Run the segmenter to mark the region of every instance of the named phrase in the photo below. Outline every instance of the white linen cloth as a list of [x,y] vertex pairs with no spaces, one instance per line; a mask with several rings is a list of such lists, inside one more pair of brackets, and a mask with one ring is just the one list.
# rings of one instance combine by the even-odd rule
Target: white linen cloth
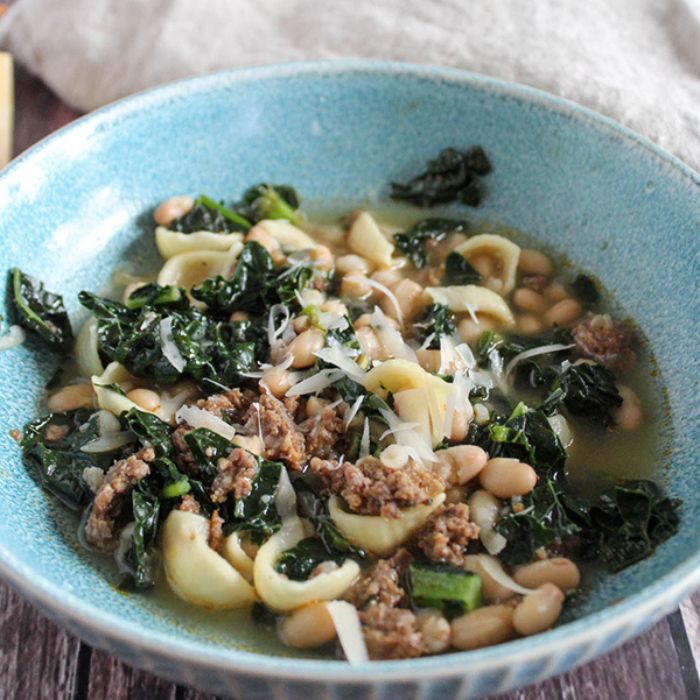
[[694,167],[700,168],[700,0],[423,0],[67,0],[16,0],[0,22],[0,44],[72,106],[85,111],[144,88],[185,76],[226,68],[304,59],[362,57],[458,67],[532,85],[589,106],[641,132]]

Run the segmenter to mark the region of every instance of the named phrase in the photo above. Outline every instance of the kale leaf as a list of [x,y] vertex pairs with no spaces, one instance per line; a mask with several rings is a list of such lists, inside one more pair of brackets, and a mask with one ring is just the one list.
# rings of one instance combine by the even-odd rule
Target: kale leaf
[[521,401],[509,416],[495,416],[487,426],[472,426],[468,438],[473,444],[477,444],[486,450],[491,457],[506,457],[519,459],[529,464],[541,475],[547,475],[555,473],[562,468],[566,460],[566,452],[559,439],[549,423],[546,414],[540,409],[529,408]]
[[211,484],[217,473],[217,463],[218,459],[228,454],[231,449],[231,442],[219,434],[205,428],[197,428],[185,434],[184,439],[196,461],[199,473],[206,484]]
[[[242,372],[252,370],[263,351],[261,329],[248,322],[216,321],[193,307],[182,310],[179,301],[131,309],[119,303],[82,291],[79,296],[80,302],[96,316],[100,352],[110,360],[119,362],[136,376],[151,377],[163,384],[174,383],[184,374],[191,376],[205,386],[212,383],[227,386],[239,380]],[[173,340],[185,362],[182,372],[174,366],[163,352],[162,322],[169,317]]]
[[681,501],[667,497],[658,485],[646,480],[626,480],[607,489],[592,504],[568,491],[564,477],[560,476],[554,479],[541,479],[533,491],[523,498],[524,511],[512,513],[501,520],[497,527],[498,532],[506,538],[507,544],[499,555],[506,564],[515,565],[532,561],[537,549],[550,547],[588,559],[600,561],[612,572],[617,572],[651,555],[657,546],[677,532],[680,521],[679,512]]
[[292,580],[301,581],[307,580],[315,568],[323,562],[333,561],[340,566],[347,557],[341,553],[329,553],[325,545],[319,538],[311,537],[302,540],[294,547],[282,553],[275,565],[275,571],[285,575]]
[[627,480],[604,491],[590,511],[590,526],[587,533],[587,539],[590,545],[588,555],[604,562],[611,571],[616,572],[651,555],[657,546],[677,532],[680,521],[679,511],[681,500],[668,498],[657,484],[644,480]]
[[365,551],[352,545],[338,529],[332,521],[328,512],[327,499],[320,494],[321,485],[314,489],[310,476],[303,475],[295,479],[294,485],[297,495],[298,511],[300,516],[310,521],[314,527],[316,534],[323,546],[327,558],[341,556],[364,560],[367,556]]
[[131,543],[125,554],[123,561],[129,579],[137,589],[144,589],[154,586],[158,564],[158,556],[156,545],[160,511],[160,503],[158,497],[150,493],[143,480],[137,484],[131,495],[131,502],[134,527],[131,536]]
[[431,335],[433,336],[427,347],[431,349],[439,349],[442,336],[452,336],[456,333],[456,329],[453,316],[447,305],[436,303],[427,307],[425,318],[420,322],[414,325],[420,329],[419,339],[423,344]]
[[547,402],[552,404],[552,394],[558,392],[566,408],[572,415],[586,418],[604,427],[608,427],[613,423],[612,410],[622,405],[622,399],[617,388],[613,373],[603,365],[597,364],[582,363],[575,365],[571,365],[562,372],[552,386]]
[[393,238],[398,249],[419,269],[425,266],[427,262],[426,243],[430,241],[436,243],[442,240],[451,232],[462,232],[466,230],[467,226],[466,222],[442,218],[431,218],[419,222],[406,232],[395,234]]
[[590,526],[589,507],[586,502],[565,490],[563,476],[556,479],[546,478],[540,479],[532,492],[523,498],[524,510],[519,513],[512,513],[501,520],[496,530],[507,539],[507,545],[499,555],[503,562],[510,565],[524,564],[533,560],[537,549],[554,545],[574,552],[578,549],[582,532]]
[[67,312],[65,308],[62,296],[48,291],[41,281],[22,272],[19,268],[15,267],[10,271],[11,281],[11,297],[17,322],[22,326],[37,333],[40,337],[57,348],[65,350],[72,340],[73,336]]
[[284,219],[296,224],[300,219],[298,211],[300,203],[299,198],[294,188],[288,185],[270,185],[263,182],[250,188],[244,193],[242,203],[236,208],[246,212],[250,219],[256,222],[265,219]]
[[491,165],[483,149],[478,146],[473,146],[465,151],[449,148],[442,150],[435,159],[429,161],[425,172],[404,183],[391,182],[390,196],[394,199],[407,201],[419,206],[426,207],[444,203],[458,201],[471,206],[479,206],[481,195],[476,178],[491,172]]
[[124,430],[129,430],[137,436],[142,446],[149,446],[153,448],[157,457],[166,457],[171,456],[173,447],[170,438],[172,430],[168,424],[153,414],[134,408],[120,415],[119,419]]
[[150,283],[137,288],[129,296],[125,302],[125,307],[131,310],[138,309],[145,306],[154,306],[167,305],[173,308],[187,308],[188,303],[183,289],[175,286],[164,286],[154,283]]
[[99,436],[99,428],[96,414],[88,409],[80,409],[72,412],[49,414],[25,425],[20,445],[25,463],[36,469],[43,486],[69,508],[76,510],[85,505],[91,497],[91,493],[82,476],[84,468],[94,466],[107,467],[110,460],[105,461],[105,455],[99,455],[83,452],[81,448]]
[[445,260],[445,272],[441,281],[442,286],[478,284],[481,280],[481,276],[467,260],[464,256],[452,250],[447,256]]
[[571,285],[574,295],[584,304],[591,306],[595,304],[600,298],[600,293],[593,279],[589,276],[580,273],[574,280]]
[[257,473],[253,479],[251,492],[246,496],[235,501],[232,521],[225,526],[224,531],[227,535],[234,531],[250,532],[254,542],[259,543],[279,529],[281,525],[281,519],[276,506],[276,496],[280,480],[281,470],[285,468],[281,463],[260,459]]
[[313,269],[308,266],[298,265],[277,270],[268,252],[258,242],[250,241],[243,248],[232,276],[228,280],[220,275],[204,281],[200,286],[193,289],[191,294],[194,298],[207,304],[210,310],[216,314],[227,315],[236,310],[246,311],[258,315],[263,315],[273,304],[280,303],[290,304],[296,301],[296,293],[305,287],[313,275]]
[[251,228],[252,223],[242,215],[205,195],[200,195],[195,201],[189,212],[169,224],[170,230],[185,233],[191,233],[199,231],[208,231],[222,233],[229,233],[245,231]]

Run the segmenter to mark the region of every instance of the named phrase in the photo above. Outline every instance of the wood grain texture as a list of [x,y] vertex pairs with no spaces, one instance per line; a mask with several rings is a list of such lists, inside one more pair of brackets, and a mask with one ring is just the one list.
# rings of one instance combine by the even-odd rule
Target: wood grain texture
[[[213,696],[175,685],[144,672],[136,670],[101,652],[91,649],[47,620],[4,585],[0,584],[0,699],[103,700],[214,700]],[[700,592],[683,603],[680,613],[661,621],[649,631],[596,661],[545,682],[496,697],[490,700],[690,700],[700,700],[697,670],[700,670]],[[38,80],[19,70],[16,79],[15,155],[20,153],[38,140],[80,115],[64,105]]]
[[52,700],[56,698],[72,698],[75,686],[80,642],[40,615],[34,608],[24,601],[7,586],[0,584],[0,699],[13,699]]

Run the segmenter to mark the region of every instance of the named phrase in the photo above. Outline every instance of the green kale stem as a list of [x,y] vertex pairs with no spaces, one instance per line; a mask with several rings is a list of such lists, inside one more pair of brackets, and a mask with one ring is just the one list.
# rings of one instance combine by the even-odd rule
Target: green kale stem
[[201,204],[211,209],[215,210],[225,218],[240,226],[250,229],[253,224],[247,219],[234,211],[229,209],[216,201],[205,195],[201,195],[196,199],[195,204]]

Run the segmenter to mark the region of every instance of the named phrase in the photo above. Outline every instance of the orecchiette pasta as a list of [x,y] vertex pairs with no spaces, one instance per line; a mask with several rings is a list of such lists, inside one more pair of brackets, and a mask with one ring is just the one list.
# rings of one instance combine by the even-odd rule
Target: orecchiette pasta
[[176,255],[169,259],[161,269],[157,279],[159,285],[170,285],[181,286],[188,289],[199,284],[206,279],[219,275],[228,276],[242,248],[242,244],[238,241],[234,241],[228,249],[224,251],[207,250],[187,252]]
[[158,251],[163,258],[167,260],[184,253],[207,251],[221,252],[229,250],[233,245],[242,243],[242,234],[234,233],[219,233],[207,231],[199,231],[187,234],[170,230],[160,225],[155,232],[155,240]]
[[362,212],[354,221],[348,234],[347,242],[352,251],[378,265],[387,267],[391,265],[394,246],[387,240],[374,219],[368,212]]
[[473,285],[466,285],[462,286],[428,287],[426,291],[434,302],[447,305],[452,312],[468,312],[472,314],[483,314],[491,317],[498,321],[504,328],[511,328],[515,322],[514,317],[506,301],[500,296],[491,290],[481,286]]
[[224,558],[242,574],[249,583],[253,583],[253,578],[254,560],[246,553],[241,544],[240,533],[236,530],[225,538],[221,549],[221,553]]
[[256,224],[255,228],[261,228],[274,239],[278,242],[283,249],[288,250],[307,250],[315,248],[317,245],[316,241],[303,231],[286,220],[275,220],[267,219]]
[[331,600],[341,597],[344,592],[352,583],[359,573],[359,567],[356,562],[348,559],[338,568],[328,572],[321,573],[305,581],[295,581],[275,570],[275,563],[283,552],[293,547],[306,536],[302,521],[294,515],[285,520],[282,530],[274,534],[259,550],[254,563],[254,578],[255,588],[262,601],[272,608],[281,611],[292,610],[315,600]]
[[504,296],[514,289],[520,250],[519,246],[504,237],[493,234],[481,234],[472,237],[456,248],[455,252],[460,254],[468,260],[478,255],[487,255],[496,259],[500,271],[498,277],[500,283],[498,291]]
[[174,510],[168,516],[163,526],[161,546],[163,555],[163,564],[169,585],[178,596],[191,603],[211,609],[231,609],[248,605],[254,601],[254,589],[240,572],[208,545],[209,525],[207,518],[190,512]]
[[377,555],[385,555],[394,551],[428,520],[429,516],[445,501],[445,494],[439,494],[428,504],[416,506],[403,510],[400,518],[394,519],[379,516],[359,515],[347,512],[343,510],[337,497],[333,496],[329,499],[329,515],[342,534],[353,544]]

